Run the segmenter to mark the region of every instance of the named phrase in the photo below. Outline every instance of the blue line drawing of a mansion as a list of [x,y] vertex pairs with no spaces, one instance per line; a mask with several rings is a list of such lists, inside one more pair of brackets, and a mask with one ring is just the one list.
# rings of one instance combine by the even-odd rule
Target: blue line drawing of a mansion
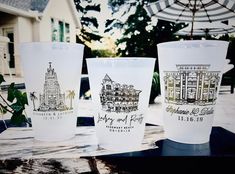
[[139,96],[141,92],[141,90],[136,90],[133,85],[121,84],[115,82],[106,74],[102,81],[102,88],[100,94],[100,99],[102,107],[102,110],[109,112],[114,112],[118,113],[122,112],[127,113],[138,110]]
[[219,86],[220,80],[219,71],[208,71],[210,65],[176,65],[177,71],[165,71],[164,74],[165,99],[166,103],[172,103],[181,105],[182,104],[186,104],[207,105],[211,105],[215,104],[217,97],[217,91]]

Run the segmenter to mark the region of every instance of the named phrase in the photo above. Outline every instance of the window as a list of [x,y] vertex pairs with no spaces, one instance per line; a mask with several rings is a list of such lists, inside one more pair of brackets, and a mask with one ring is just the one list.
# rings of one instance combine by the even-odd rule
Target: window
[[59,41],[62,42],[64,41],[64,23],[61,21],[59,21]]
[[111,85],[106,85],[106,89],[108,90],[111,90]]
[[67,23],[65,23],[65,40],[66,42],[70,42],[70,25]]
[[66,42],[70,42],[70,27],[69,23],[66,23],[63,21],[52,18],[51,19],[51,29],[52,33],[51,37],[52,41]]
[[58,31],[56,27],[55,22],[53,18],[51,18],[51,27],[52,37],[52,41],[57,41],[57,35]]

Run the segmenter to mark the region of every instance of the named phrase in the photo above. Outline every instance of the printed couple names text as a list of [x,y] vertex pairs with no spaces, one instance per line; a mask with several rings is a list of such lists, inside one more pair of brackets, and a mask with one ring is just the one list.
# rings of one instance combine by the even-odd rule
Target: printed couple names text
[[120,117],[113,116],[115,115],[110,116],[107,114],[103,114],[98,113],[97,125],[101,125],[103,124],[105,128],[106,128],[111,132],[130,132],[135,126],[143,124],[143,118],[144,120],[143,114],[138,114],[126,115],[120,118]]
[[170,114],[170,116],[177,116],[177,118],[179,121],[196,122],[202,122],[206,116],[213,115],[214,113],[214,107],[212,106],[193,107],[183,108],[179,106],[168,105],[165,109],[166,112]]

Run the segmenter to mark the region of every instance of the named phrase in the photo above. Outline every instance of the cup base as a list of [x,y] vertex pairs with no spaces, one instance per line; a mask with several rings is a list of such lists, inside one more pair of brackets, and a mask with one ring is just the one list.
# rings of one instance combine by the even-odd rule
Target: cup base
[[165,156],[209,156],[210,154],[210,144],[209,142],[201,144],[190,144],[180,143],[167,139],[163,142],[163,143],[162,155]]
[[195,144],[193,145],[198,144],[204,144],[209,142],[210,140],[208,136],[208,138],[194,139],[193,138],[189,139],[176,138],[170,137],[165,137],[168,139],[175,142],[179,143],[188,144],[192,144],[190,145]]

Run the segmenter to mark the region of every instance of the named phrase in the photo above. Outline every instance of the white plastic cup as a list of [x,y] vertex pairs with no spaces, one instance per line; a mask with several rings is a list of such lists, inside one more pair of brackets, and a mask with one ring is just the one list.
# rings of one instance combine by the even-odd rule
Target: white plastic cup
[[161,155],[164,156],[209,156],[211,155],[210,144],[209,142],[201,144],[189,144],[179,143],[174,141],[168,140],[170,139],[165,139],[164,141],[163,139]]
[[149,100],[153,73],[155,62],[155,58],[146,58],[134,57],[130,58],[120,57],[118,58],[93,58],[87,59],[87,63],[89,79],[91,91],[91,97],[93,102],[95,126],[99,146],[109,150],[118,151],[132,151],[140,148],[144,136],[146,112]]
[[204,40],[192,40],[188,41],[177,41],[161,43],[157,45],[159,62],[160,78],[163,109],[163,117],[165,137],[176,142],[192,144],[200,144],[209,142],[216,106],[216,101],[218,97],[218,93],[220,86],[228,46],[228,42],[224,41]]
[[20,43],[20,52],[23,70],[26,89],[29,106],[27,109],[29,117],[32,119],[32,126],[34,134],[34,138],[37,140],[46,141],[60,141],[72,138],[75,134],[77,119],[77,115],[79,95],[81,72],[84,46],[80,44],[49,42],[33,42],[29,43]]

